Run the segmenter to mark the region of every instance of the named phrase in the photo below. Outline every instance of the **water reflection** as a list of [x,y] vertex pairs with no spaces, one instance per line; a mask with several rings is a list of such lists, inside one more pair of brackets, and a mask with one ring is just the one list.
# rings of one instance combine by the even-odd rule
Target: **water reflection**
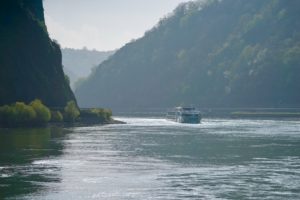
[[37,166],[33,165],[33,161],[44,158],[61,155],[64,148],[61,138],[65,137],[65,132],[62,128],[52,127],[54,128],[24,129],[0,129],[0,198],[17,196],[23,194],[31,193],[35,191],[40,191],[45,188],[44,183],[60,181],[59,173],[56,172],[61,169],[54,167],[51,169],[45,166]]
[[23,200],[42,199],[54,200],[77,199],[99,199],[122,200],[159,199],[163,200],[188,199],[300,199],[300,121],[291,121],[269,120],[264,121],[256,120],[205,119],[201,125],[185,125],[169,122],[162,119],[121,118],[129,124],[74,128],[67,136],[62,130],[34,130],[11,133],[5,131],[0,134],[1,144],[1,188],[1,195]]

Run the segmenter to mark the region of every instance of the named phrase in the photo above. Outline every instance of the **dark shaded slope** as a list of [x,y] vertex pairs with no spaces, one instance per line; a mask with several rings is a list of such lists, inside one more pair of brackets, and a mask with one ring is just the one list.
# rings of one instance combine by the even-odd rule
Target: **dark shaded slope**
[[36,98],[41,99],[47,106],[65,106],[67,101],[76,99],[75,98],[67,82],[66,82],[62,68],[62,57],[60,47],[55,43],[51,41],[48,35],[44,19],[42,0],[6,0],[1,2],[0,11],[0,101],[0,105],[11,103],[17,101],[22,101],[29,102]]
[[296,0],[287,1],[283,0],[231,0],[215,1],[211,0],[204,3],[193,3],[183,4],[177,8],[172,16],[164,19],[154,28],[146,33],[144,37],[126,45],[118,51],[108,60],[100,65],[92,76],[75,91],[80,105],[85,107],[101,105],[114,108],[133,108],[168,107],[183,104],[192,104],[205,107],[283,107],[300,106],[300,17],[300,2]]

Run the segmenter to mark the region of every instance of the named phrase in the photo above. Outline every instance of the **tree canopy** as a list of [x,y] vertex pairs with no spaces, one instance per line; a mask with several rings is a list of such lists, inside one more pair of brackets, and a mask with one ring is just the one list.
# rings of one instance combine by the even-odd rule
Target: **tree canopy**
[[152,29],[146,32],[143,37],[125,45],[106,61],[99,65],[91,76],[79,86],[75,92],[80,105],[85,107],[98,106],[110,107],[114,109],[129,108],[145,108],[168,107],[183,104],[191,104],[206,107],[233,107],[237,106],[252,107],[285,107],[300,106],[300,22],[300,2],[296,0],[250,0],[210,0],[185,3],[176,8],[173,14],[164,18]]

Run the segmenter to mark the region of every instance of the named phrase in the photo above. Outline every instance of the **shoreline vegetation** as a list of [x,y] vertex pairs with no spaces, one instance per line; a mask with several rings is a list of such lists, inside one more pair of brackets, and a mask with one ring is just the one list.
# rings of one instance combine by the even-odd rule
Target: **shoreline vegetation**
[[80,110],[76,105],[75,101],[69,101],[64,108],[50,108],[43,104],[41,100],[36,99],[28,104],[21,102],[17,102],[10,105],[5,105],[0,107],[0,128],[9,128],[32,127],[44,127],[49,125],[60,126],[74,127],[78,126],[106,124],[112,124],[123,123],[112,118],[112,111],[109,109],[98,108],[84,109]]
[[[65,107],[55,107],[50,108],[43,104],[41,100],[36,99],[28,104],[22,102],[18,102],[8,105],[0,106],[0,128],[22,128],[27,127],[27,128],[51,126],[74,127],[91,126],[95,125],[116,124],[124,124],[124,122],[112,119],[112,111],[109,109],[97,108],[79,109],[75,101],[69,101]],[[287,110],[278,111],[266,110],[239,111],[221,110],[214,110],[209,109],[203,112],[206,117],[216,117],[247,118],[267,119],[268,118],[300,118],[300,112],[291,112]]]

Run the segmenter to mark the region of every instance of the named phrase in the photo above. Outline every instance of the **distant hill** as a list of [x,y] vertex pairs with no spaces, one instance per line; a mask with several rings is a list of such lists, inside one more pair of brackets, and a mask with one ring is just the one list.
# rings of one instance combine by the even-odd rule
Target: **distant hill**
[[5,0],[1,2],[0,11],[0,105],[7,104],[18,101],[30,102],[36,98],[41,99],[47,106],[65,106],[68,100],[76,100],[65,78],[62,67],[62,57],[59,45],[50,39],[47,30],[44,19],[44,13],[42,0]]
[[70,79],[71,85],[74,89],[75,83],[79,80],[87,77],[91,72],[93,67],[95,67],[101,63],[114,53],[116,51],[103,51],[89,50],[84,48],[80,49],[66,48],[62,49],[63,60],[64,72],[68,75]]
[[99,65],[93,74],[75,92],[81,106],[86,107],[99,105],[116,109],[131,108],[142,108],[169,107],[182,104],[193,105],[204,107],[285,107],[300,106],[300,1],[296,0],[211,0],[203,2],[198,1],[182,4],[174,10],[173,14],[163,19],[152,29],[145,33],[144,37],[127,44],[106,61]]

